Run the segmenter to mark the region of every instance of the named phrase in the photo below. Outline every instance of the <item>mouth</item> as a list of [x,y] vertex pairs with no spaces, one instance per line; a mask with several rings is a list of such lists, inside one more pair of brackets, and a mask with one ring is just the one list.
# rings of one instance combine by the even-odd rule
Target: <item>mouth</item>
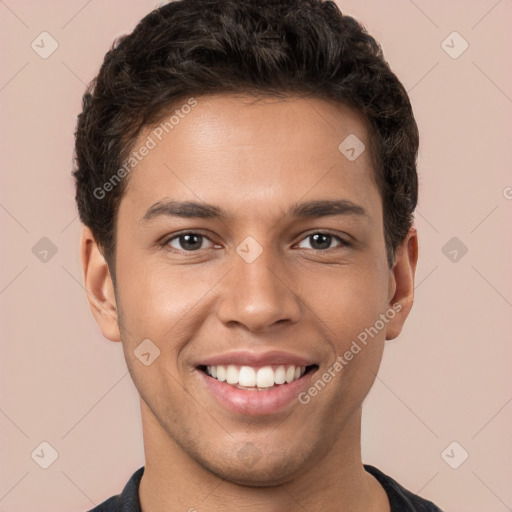
[[195,374],[199,377],[202,387],[212,400],[226,412],[255,417],[265,416],[270,417],[284,410],[299,405],[298,397],[310,384],[312,377],[319,368],[319,364],[314,364],[308,359],[278,352],[270,352],[266,354],[256,354],[248,352],[237,352],[215,357],[206,360],[197,365]]
[[262,392],[272,390],[282,386],[286,386],[302,378],[307,374],[316,370],[319,366],[315,364],[303,366],[289,364],[257,366],[237,365],[232,364],[226,365],[201,365],[197,368],[208,376],[222,383],[225,383],[237,389],[248,391],[258,391]]

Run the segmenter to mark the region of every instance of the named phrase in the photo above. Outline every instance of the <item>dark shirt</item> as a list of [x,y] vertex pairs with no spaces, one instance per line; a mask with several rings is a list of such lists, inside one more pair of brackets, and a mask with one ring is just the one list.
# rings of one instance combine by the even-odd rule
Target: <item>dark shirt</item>
[[[368,465],[364,465],[365,470],[374,476],[379,482],[386,492],[390,503],[391,512],[441,512],[443,511],[431,502],[421,498],[415,495],[404,488],[394,480],[373,466]],[[140,481],[144,471],[144,466],[141,466],[132,476],[124,488],[121,494],[110,498],[88,512],[141,512],[138,493]]]

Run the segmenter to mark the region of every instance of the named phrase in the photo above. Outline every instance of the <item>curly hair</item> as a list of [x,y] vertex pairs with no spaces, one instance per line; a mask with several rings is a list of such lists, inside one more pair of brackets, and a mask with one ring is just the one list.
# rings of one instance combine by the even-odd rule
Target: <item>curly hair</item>
[[74,175],[76,186],[76,200],[81,221],[90,228],[113,274],[115,265],[116,217],[128,176],[106,193],[96,193],[125,163],[142,129],[159,122],[175,105],[189,97],[220,93],[268,96],[300,96],[323,99],[344,104],[356,110],[369,126],[372,162],[383,205],[383,220],[388,265],[392,267],[396,250],[411,228],[418,192],[418,181],[416,167],[419,138],[418,131],[407,92],[385,60],[380,46],[354,18],[342,14],[334,2],[318,0],[180,0],[163,5],[143,18],[132,32],[117,39],[107,53],[97,76],[89,85],[84,95],[75,133]]

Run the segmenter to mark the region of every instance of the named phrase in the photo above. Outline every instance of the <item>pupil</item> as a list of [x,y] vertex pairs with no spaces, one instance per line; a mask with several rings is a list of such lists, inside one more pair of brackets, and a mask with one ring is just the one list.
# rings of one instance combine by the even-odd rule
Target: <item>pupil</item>
[[327,235],[319,233],[312,235],[312,237],[316,246],[324,246],[322,247],[317,247],[323,249],[329,248],[331,235]]
[[[198,244],[196,243],[199,239],[198,235],[191,234],[181,235],[181,241],[180,239],[181,244],[184,249],[196,249]],[[194,241],[190,241],[195,238],[195,243],[194,245]],[[200,247],[200,242],[199,245]]]

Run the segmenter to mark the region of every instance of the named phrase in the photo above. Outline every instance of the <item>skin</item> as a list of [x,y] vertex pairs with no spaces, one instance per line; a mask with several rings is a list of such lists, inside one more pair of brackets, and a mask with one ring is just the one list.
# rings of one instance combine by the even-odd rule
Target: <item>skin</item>
[[[366,127],[360,116],[348,107],[317,99],[288,98],[283,100],[216,95],[197,98],[198,104],[133,170],[119,208],[117,228],[116,291],[108,267],[90,229],[84,226],[81,247],[84,276],[92,311],[105,338],[122,343],[126,361],[141,398],[146,465],[139,492],[142,510],[277,511],[390,511],[384,490],[362,467],[360,437],[362,403],[374,381],[381,359],[385,340],[398,336],[412,305],[417,253],[417,234],[413,227],[396,252],[393,268],[387,266],[383,227],[382,201],[374,179]],[[319,365],[312,382],[322,375],[365,329],[373,325],[395,303],[401,310],[306,406],[294,401],[275,414],[252,417],[226,410],[212,396],[199,377],[196,365],[202,358],[241,348],[257,352],[276,349],[310,357]],[[227,220],[158,216],[147,222],[140,221],[150,207],[165,200],[205,202],[224,209]],[[364,208],[366,215],[343,215],[305,219],[290,218],[287,213],[298,201],[346,199]],[[355,134],[368,148],[352,163],[337,148],[350,134]],[[137,346],[148,337],[160,349],[160,356],[147,367],[133,355]],[[256,260],[248,264],[235,250],[248,235],[254,238],[264,250]],[[198,231],[207,237],[192,240],[199,249],[190,250],[172,234]],[[261,454],[252,465],[236,456],[243,446]],[[335,235],[319,247],[310,236],[316,233]],[[152,132],[148,127],[136,147]]]

